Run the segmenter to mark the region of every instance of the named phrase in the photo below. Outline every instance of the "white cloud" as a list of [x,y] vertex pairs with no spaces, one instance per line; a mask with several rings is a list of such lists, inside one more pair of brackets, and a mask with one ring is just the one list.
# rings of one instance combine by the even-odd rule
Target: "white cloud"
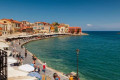
[[85,24],[89,27],[94,26],[91,24]]

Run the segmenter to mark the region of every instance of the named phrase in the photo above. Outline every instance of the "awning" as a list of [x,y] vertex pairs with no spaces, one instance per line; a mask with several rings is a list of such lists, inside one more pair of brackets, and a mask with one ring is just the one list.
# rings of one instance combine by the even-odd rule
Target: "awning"
[[7,47],[8,48],[9,47],[6,43],[2,42],[0,42],[0,48],[6,48]]
[[28,64],[24,64],[26,65],[22,65],[18,67],[20,70],[28,72],[34,71],[34,67]]

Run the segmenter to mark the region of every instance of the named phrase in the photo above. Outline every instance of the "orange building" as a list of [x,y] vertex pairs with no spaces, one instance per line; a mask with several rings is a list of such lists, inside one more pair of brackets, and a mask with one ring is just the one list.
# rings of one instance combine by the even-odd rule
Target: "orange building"
[[55,32],[55,29],[53,25],[51,23],[50,32]]
[[5,24],[0,22],[0,36],[2,36],[3,29],[4,25]]
[[82,31],[81,27],[69,27],[69,31],[67,32],[74,34],[82,33]]
[[0,19],[0,23],[1,22],[7,25],[7,33],[11,33],[9,34],[16,32],[18,32],[21,26],[21,22],[11,19],[7,19],[3,18],[5,19]]

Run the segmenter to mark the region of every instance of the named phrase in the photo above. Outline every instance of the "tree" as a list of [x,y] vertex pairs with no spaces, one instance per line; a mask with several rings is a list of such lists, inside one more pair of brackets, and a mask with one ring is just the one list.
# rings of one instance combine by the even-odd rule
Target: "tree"
[[57,22],[53,22],[52,25],[55,26],[59,26],[59,23]]

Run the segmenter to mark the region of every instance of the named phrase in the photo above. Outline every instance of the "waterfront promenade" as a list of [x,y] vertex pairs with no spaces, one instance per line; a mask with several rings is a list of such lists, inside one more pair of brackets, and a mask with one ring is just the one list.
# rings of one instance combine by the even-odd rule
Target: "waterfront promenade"
[[[33,39],[29,39],[24,41],[22,39],[21,40],[17,41],[14,44],[16,47],[17,52],[21,52],[21,54],[22,56],[25,56],[25,48],[21,48],[22,45],[31,41],[30,41],[39,40],[39,39],[43,39],[43,38],[39,38],[39,39],[33,38]],[[46,68],[46,73],[45,74],[47,76],[47,80],[55,80],[53,79],[53,75],[54,73],[58,73],[58,75],[60,76],[61,80],[68,80],[68,77],[63,75],[63,74],[55,70],[48,67]],[[27,58],[24,58],[24,60],[23,60],[23,64],[32,64],[33,60],[32,60],[32,53],[28,51],[27,51],[28,55],[27,55]],[[38,59],[36,60],[36,65],[40,66],[41,72],[40,72],[40,75],[44,75],[44,73],[42,72],[42,65],[43,63]],[[13,46],[10,46],[10,49],[12,52]],[[18,43],[19,43],[19,41],[20,41],[21,44],[19,46]],[[44,38],[45,39],[45,38]],[[36,45],[37,46],[37,45]],[[9,74],[8,74],[9,75]]]

